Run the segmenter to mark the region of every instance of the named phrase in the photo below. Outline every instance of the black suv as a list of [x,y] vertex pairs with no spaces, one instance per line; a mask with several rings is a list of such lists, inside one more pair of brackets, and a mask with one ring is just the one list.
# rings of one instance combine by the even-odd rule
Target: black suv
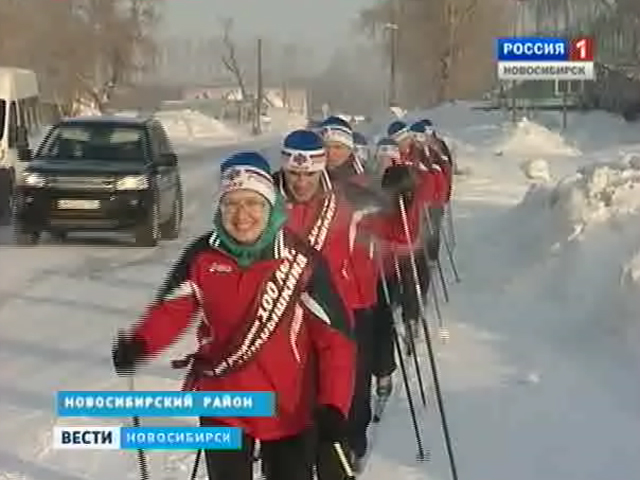
[[23,245],[37,244],[43,231],[48,231],[55,238],[63,239],[69,231],[131,231],[138,246],[155,246],[160,238],[176,239],[179,235],[183,212],[183,198],[177,158],[163,127],[155,118],[141,118],[96,116],[66,119],[52,127],[33,155],[29,153],[20,161],[29,162],[17,182],[17,196],[15,210],[15,233],[17,243]]

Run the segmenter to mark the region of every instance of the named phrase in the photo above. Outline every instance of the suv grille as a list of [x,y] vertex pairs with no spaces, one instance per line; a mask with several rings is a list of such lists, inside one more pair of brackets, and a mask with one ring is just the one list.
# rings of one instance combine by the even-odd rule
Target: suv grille
[[102,176],[98,177],[66,176],[53,176],[48,179],[48,185],[53,188],[71,190],[112,190],[115,186],[115,178]]

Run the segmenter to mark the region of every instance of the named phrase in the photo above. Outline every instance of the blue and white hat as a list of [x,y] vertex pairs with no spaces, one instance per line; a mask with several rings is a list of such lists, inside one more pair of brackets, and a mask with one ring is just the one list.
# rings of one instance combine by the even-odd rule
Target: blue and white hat
[[424,122],[420,121],[413,123],[410,127],[410,131],[413,136],[415,140],[421,143],[426,143],[426,132]]
[[419,120],[412,125],[412,130],[414,126],[426,135],[431,135],[435,133],[435,129],[433,123],[430,119],[424,119]]
[[292,171],[303,172],[316,172],[324,170],[326,166],[326,153],[322,139],[317,134],[310,130],[295,130],[287,135],[284,140],[282,147],[283,169]]
[[276,194],[276,189],[271,174],[271,169],[269,163],[266,158],[259,153],[254,151],[245,151],[234,154],[223,162],[220,167],[220,196],[232,191],[241,190],[251,190],[260,194],[268,200],[271,205],[275,204]]
[[411,137],[411,133],[406,123],[400,120],[396,120],[389,125],[387,129],[387,135],[394,140],[399,143]]
[[349,123],[339,117],[333,116],[324,120],[321,125],[321,134],[324,142],[335,142],[340,143],[346,146],[350,149],[354,149],[355,145],[352,128]]

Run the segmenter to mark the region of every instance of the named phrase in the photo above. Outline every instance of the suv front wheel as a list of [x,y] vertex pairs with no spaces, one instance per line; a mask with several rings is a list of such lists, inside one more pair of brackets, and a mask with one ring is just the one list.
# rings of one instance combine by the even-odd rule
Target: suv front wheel
[[161,238],[169,240],[173,240],[179,238],[183,216],[183,211],[184,207],[183,202],[183,197],[181,188],[179,188],[173,203],[173,209],[170,218],[160,226],[161,234]]
[[41,238],[42,232],[40,231],[30,229],[21,223],[17,222],[14,228],[14,237],[16,245],[25,246],[33,246],[38,244]]
[[9,169],[0,168],[0,225],[10,225],[14,208],[14,178],[13,171]]
[[134,235],[135,235],[135,242],[136,246],[145,247],[153,247],[157,246],[160,236],[160,218],[157,196],[154,197],[152,206],[148,209],[146,217],[142,224],[136,227]]

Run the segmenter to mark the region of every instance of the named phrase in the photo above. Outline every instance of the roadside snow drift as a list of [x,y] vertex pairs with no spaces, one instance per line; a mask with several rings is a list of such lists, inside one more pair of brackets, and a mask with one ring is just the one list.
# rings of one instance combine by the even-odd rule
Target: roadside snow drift
[[[445,306],[443,315],[452,337],[447,345],[435,345],[443,390],[444,404],[454,445],[459,477],[483,480],[589,480],[636,478],[640,470],[640,408],[640,389],[637,382],[640,360],[640,172],[634,144],[607,144],[596,150],[592,137],[617,129],[616,120],[598,114],[597,128],[589,135],[584,132],[561,134],[528,120],[511,127],[500,114],[466,110],[459,104],[416,115],[430,117],[456,148],[458,163],[471,167],[471,175],[456,178],[453,207],[457,242],[455,257],[463,280],[459,286],[450,281],[451,303]],[[365,475],[369,478],[390,478],[442,480],[450,478],[438,411],[433,400],[422,412],[423,441],[432,454],[431,463],[415,463],[416,448],[403,390],[377,437],[374,456]],[[431,310],[428,317],[435,329],[436,316]],[[451,278],[445,254],[441,263]],[[414,402],[419,402],[418,387],[413,390]],[[584,115],[568,123],[589,121]],[[424,375],[431,382],[425,361]],[[434,388],[427,388],[432,400]]]
[[[521,266],[531,269],[526,273],[532,281],[539,274],[537,286],[542,289],[540,299],[546,302],[566,293],[563,326],[572,325],[579,330],[574,333],[580,336],[591,329],[596,335],[592,340],[597,341],[608,333],[613,333],[622,340],[640,331],[640,285],[638,281],[638,253],[640,249],[640,170],[630,158],[624,158],[617,162],[603,162],[582,166],[576,173],[553,184],[536,183],[531,186],[524,199],[511,213],[513,244],[518,250],[521,260],[536,251],[530,263]],[[619,346],[626,349],[627,353],[640,354],[640,344],[625,345],[626,341]],[[542,273],[538,268],[545,265]]]
[[197,111],[189,109],[183,110],[171,111],[163,111],[159,112],[155,115],[163,124],[176,148],[182,151],[189,150],[195,150],[218,145],[234,143],[240,141],[247,135],[236,131],[214,118],[203,114]]
[[510,155],[518,155],[530,157],[532,155],[541,156],[578,156],[581,152],[574,147],[568,144],[566,140],[559,134],[551,131],[543,126],[524,118],[514,127],[508,127],[506,136],[503,141],[497,146],[496,153]]

